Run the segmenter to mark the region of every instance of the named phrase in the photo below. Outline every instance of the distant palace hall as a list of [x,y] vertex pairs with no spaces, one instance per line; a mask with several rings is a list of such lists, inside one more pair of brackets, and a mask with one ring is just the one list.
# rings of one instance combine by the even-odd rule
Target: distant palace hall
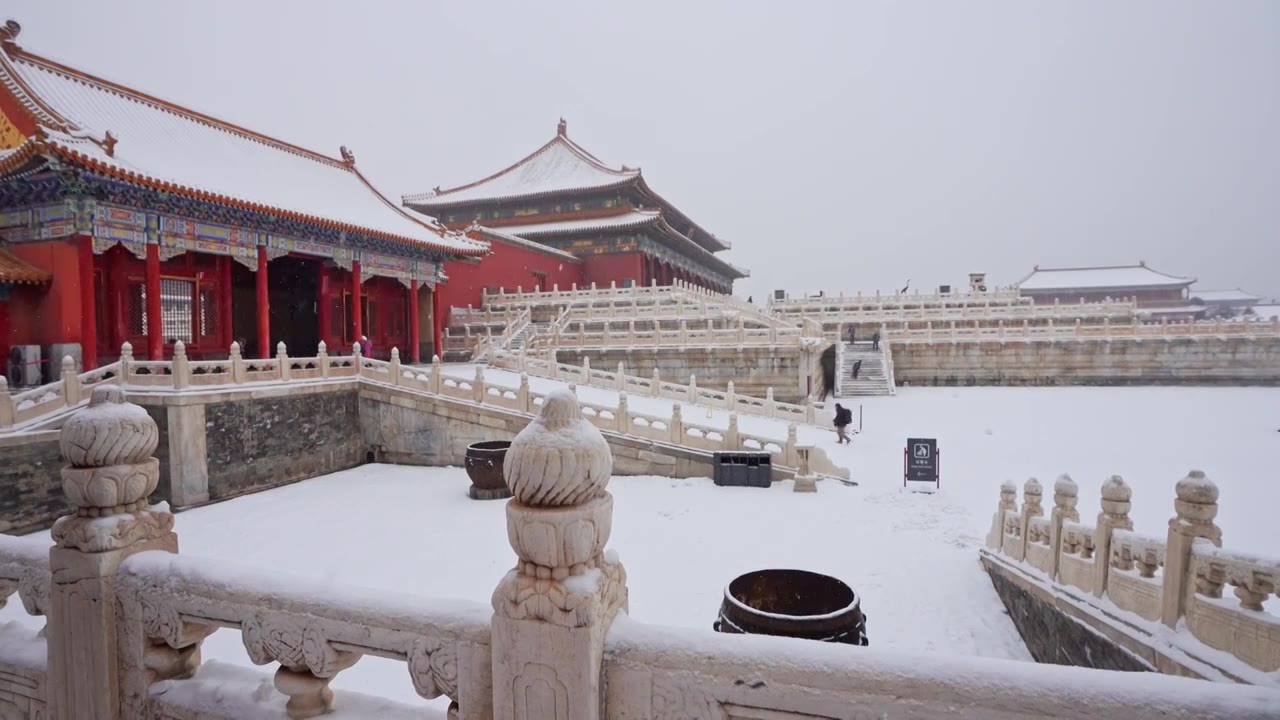
[[568,139],[563,120],[553,141],[506,170],[471,185],[404,198],[405,210],[379,193],[357,167],[355,153],[344,147],[336,156],[310,150],[203,114],[32,53],[16,43],[22,27],[11,19],[0,30],[0,353],[54,376],[61,356],[72,355],[89,370],[116,357],[127,340],[138,358],[164,359],[180,341],[191,359],[226,357],[233,340],[247,357],[268,357],[284,342],[291,356],[313,356],[322,340],[332,353],[348,352],[365,335],[375,356],[384,358],[397,346],[407,362],[425,361],[438,352],[451,307],[479,306],[484,290],[599,284],[667,284],[679,279],[727,292],[744,273],[715,254],[729,247],[650,189],[638,169],[611,169]]

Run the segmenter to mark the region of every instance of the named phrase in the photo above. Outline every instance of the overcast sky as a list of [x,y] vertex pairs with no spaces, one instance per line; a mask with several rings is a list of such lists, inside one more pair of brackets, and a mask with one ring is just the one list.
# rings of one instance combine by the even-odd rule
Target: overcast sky
[[6,0],[0,12],[23,23],[20,44],[31,50],[293,142],[334,154],[343,143],[355,151],[359,167],[390,196],[467,183],[507,166],[549,140],[563,115],[571,137],[611,165],[641,166],[650,185],[709,230],[735,244],[727,258],[753,272],[737,291],[760,298],[770,289],[843,291],[963,283],[969,271],[987,271],[993,285],[1016,282],[1034,266],[1146,263],[1162,271],[1201,278],[1201,287],[1235,287],[1280,296],[1280,2],[722,2],[292,2],[127,2]]

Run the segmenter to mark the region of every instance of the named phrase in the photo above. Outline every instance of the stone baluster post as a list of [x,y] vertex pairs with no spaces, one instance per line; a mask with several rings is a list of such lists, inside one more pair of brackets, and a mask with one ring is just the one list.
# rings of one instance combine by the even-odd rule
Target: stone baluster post
[[179,389],[188,387],[190,383],[190,369],[188,359],[185,350],[185,344],[181,341],[176,341],[174,347],[172,361],[172,378],[173,386]]
[[1204,538],[1221,548],[1221,531],[1214,522],[1218,509],[1217,501],[1219,494],[1217,486],[1200,471],[1194,470],[1176,484],[1175,516],[1170,520],[1168,526],[1165,565],[1162,582],[1161,621],[1172,629],[1186,612],[1187,598],[1195,592],[1195,579],[1189,572],[1192,545],[1197,538]]
[[[143,637],[121,639],[116,598],[116,572],[125,558],[142,551],[177,552],[177,537],[172,531],[173,517],[164,506],[149,506],[147,498],[159,481],[159,461],[152,456],[160,438],[156,424],[143,408],[127,403],[123,388],[102,384],[94,389],[89,406],[73,415],[60,433],[60,451],[67,464],[62,470],[62,487],[73,512],[58,519],[51,532],[55,545],[50,551],[51,584],[47,626],[49,715],[53,720],[119,720],[122,716],[122,650],[141,663],[146,641]],[[159,648],[147,654],[147,668],[159,679],[190,675],[198,661],[198,651],[169,651]],[[197,644],[203,635],[189,637],[191,646]]]
[[233,384],[239,384],[245,382],[247,373],[246,365],[243,358],[240,344],[233,341],[230,347],[229,358],[231,373],[231,380]]
[[[688,346],[688,326],[687,321],[681,319],[679,326],[679,344],[682,346]],[[655,330],[657,329],[658,325],[657,321],[655,319]]]
[[774,399],[774,390],[772,386],[769,386],[766,390],[766,396],[764,408],[764,413],[766,417],[774,418],[776,406]]
[[590,357],[584,354],[582,361],[582,366],[580,378],[580,381],[583,385],[590,386],[591,376]]
[[61,370],[61,379],[65,404],[70,407],[78,404],[81,399],[82,391],[81,384],[74,360],[69,354],[62,359]]
[[783,464],[794,468],[797,464],[796,448],[798,443],[797,434],[797,427],[793,422],[787,425],[787,437],[784,450]]
[[7,380],[3,375],[0,375],[0,428],[11,428],[15,421],[16,410],[11,396],[9,392]]
[[737,341],[740,346],[746,342],[746,336],[745,319],[739,316],[737,324]]
[[698,400],[698,391],[696,374],[690,374],[689,383],[687,387],[687,401],[696,404]]
[[441,362],[439,354],[433,354],[429,376],[429,391],[434,394],[439,394],[441,390]]
[[504,465],[504,477],[514,497],[506,507],[508,537],[518,559],[516,567],[502,578],[493,594],[492,651],[493,719],[498,720],[601,720],[603,707],[602,674],[605,637],[616,614],[627,609],[626,574],[614,555],[604,551],[611,532],[613,499],[605,489],[612,471],[612,455],[599,430],[583,419],[577,399],[562,390],[548,394],[539,416],[514,438]]
[[521,412],[531,412],[531,401],[528,374],[522,372],[520,376],[520,384],[517,391],[517,404]]
[[652,372],[651,385],[651,397],[661,397],[661,385],[660,372],[658,367],[655,367]]
[[629,433],[631,426],[628,397],[625,392],[620,392],[617,410],[615,414],[616,424],[616,431],[622,434]]
[[133,357],[133,348],[131,342],[125,341],[121,346],[119,382],[122,385],[128,385],[131,376]]
[[1028,543],[1030,521],[1032,517],[1042,517],[1044,513],[1042,503],[1043,488],[1036,478],[1031,478],[1026,481],[1023,488],[1024,498],[1023,508],[1021,516],[1020,536],[1015,558],[1020,561],[1026,558],[1026,547]]
[[1097,517],[1094,540],[1094,596],[1101,597],[1105,592],[1109,572],[1111,553],[1110,549],[1112,529],[1121,529],[1132,530],[1133,526],[1129,515],[1132,493],[1131,489],[1119,475],[1114,475],[1105,482],[1101,489],[1101,511]]
[[483,404],[485,400],[485,391],[486,393],[484,371],[481,366],[476,366],[472,384],[472,400],[478,404]]
[[1054,485],[1054,507],[1050,514],[1051,523],[1050,532],[1050,544],[1052,553],[1051,578],[1057,579],[1060,557],[1062,539],[1062,528],[1065,520],[1079,522],[1079,514],[1076,508],[1078,500],[1078,486],[1067,474],[1063,474],[1056,481]]
[[738,449],[740,445],[740,441],[738,421],[738,414],[735,412],[730,412],[728,422],[728,428],[724,436],[724,448],[727,450],[734,450]]
[[326,343],[320,339],[317,349],[317,364],[319,371],[320,378],[328,378],[330,374],[330,366]]
[[610,346],[612,341],[610,325],[611,327],[611,321],[607,319],[604,320],[602,326],[603,328],[601,346],[606,348]]
[[993,516],[992,525],[987,538],[987,546],[997,551],[1001,551],[1003,544],[1004,529],[1006,512],[1017,510],[1016,493],[1016,485],[1011,481],[1006,481],[1001,484],[1000,491],[1000,500]]
[[682,444],[684,437],[684,429],[682,415],[682,406],[678,403],[674,403],[669,426],[669,441],[675,444]]
[[279,341],[276,347],[276,356],[278,368],[278,376],[281,381],[288,381],[290,378],[290,365],[286,345],[283,341]]
[[393,347],[390,354],[389,371],[389,380],[392,385],[401,385],[401,362],[400,353],[397,347]]
[[736,410],[736,395],[734,383],[732,380],[728,380],[725,396],[725,404],[727,409],[731,411]]

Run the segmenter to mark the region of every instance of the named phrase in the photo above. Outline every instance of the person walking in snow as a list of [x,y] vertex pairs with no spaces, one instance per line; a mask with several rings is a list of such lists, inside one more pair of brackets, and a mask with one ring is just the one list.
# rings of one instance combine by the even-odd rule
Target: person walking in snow
[[877,330],[872,337],[872,350],[878,350],[881,337],[881,333]]
[[853,345],[856,341],[856,326],[851,323],[848,327],[848,342]]
[[859,376],[862,364],[862,360],[860,359],[854,362],[852,370],[852,379],[857,380]]
[[848,443],[851,442],[847,434],[847,428],[852,420],[851,410],[845,408],[839,404],[835,404],[835,413],[834,424],[838,438],[838,444]]

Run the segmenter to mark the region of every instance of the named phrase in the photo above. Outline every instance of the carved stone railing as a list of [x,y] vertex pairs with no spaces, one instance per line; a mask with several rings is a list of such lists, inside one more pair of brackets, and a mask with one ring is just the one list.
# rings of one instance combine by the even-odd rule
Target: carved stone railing
[[967,324],[949,323],[926,323],[926,328],[907,327],[902,323],[887,326],[883,334],[894,343],[927,344],[954,342],[1065,342],[1072,341],[1103,342],[1117,340],[1156,340],[1171,341],[1182,339],[1210,341],[1234,338],[1261,339],[1280,337],[1280,317],[1270,321],[1252,320],[1141,323],[1136,317],[1126,323],[1112,323],[1105,319],[1099,324],[1084,325],[1078,321],[1068,324],[1056,324],[1051,321],[1045,324],[1032,325],[1026,321],[1006,323],[1002,320],[993,325],[975,321]]
[[80,373],[75,372],[75,362],[69,355],[62,359],[61,376],[57,381],[13,394],[9,394],[7,380],[0,374],[0,431],[25,426],[51,415],[86,403],[93,388],[99,384],[116,382],[121,370],[120,362],[103,366],[91,371]]
[[807,317],[826,323],[909,323],[958,321],[991,323],[1000,320],[1072,320],[1079,318],[1100,321],[1104,318],[1128,319],[1140,313],[1140,308],[1131,300],[1108,300],[1103,302],[1034,304],[1014,298],[992,299],[985,295],[939,296],[917,296],[907,295],[897,300],[894,296],[835,299],[831,301],[786,301],[782,304],[773,304],[774,313],[786,318]]
[[[1176,485],[1175,513],[1165,538],[1134,533],[1130,516],[1132,491],[1118,475],[1103,483],[1100,512],[1095,526],[1080,525],[1075,508],[1077,495],[1075,483],[1065,476],[1055,484],[1054,509],[1048,518],[1042,516],[1039,483],[1027,481],[1022,509],[1016,507],[1016,491],[1011,484],[1004,485],[986,545],[996,553],[1035,570],[1051,585],[1081,590],[1085,597],[1101,598],[1149,623],[1153,638],[1158,624],[1174,629],[1183,622],[1194,638],[1210,648],[1232,654],[1255,672],[1266,673],[1280,672],[1280,616],[1263,605],[1275,596],[1280,578],[1280,560],[1221,550],[1221,532],[1213,522],[1217,512],[1218,488],[1201,473],[1194,471]],[[1222,599],[1223,584],[1235,586],[1235,600]],[[1196,656],[1204,652],[1182,647]],[[1232,677],[1240,673],[1225,669]]]
[[1021,297],[1016,287],[997,288],[981,293],[962,292],[950,293],[922,293],[917,289],[907,292],[883,293],[877,290],[872,293],[839,294],[777,298],[770,298],[769,307],[776,312],[785,309],[795,308],[830,309],[848,309],[934,305],[939,306],[1015,304],[1031,304],[1031,299]]
[[803,404],[775,401],[773,388],[766,388],[766,397],[762,398],[737,393],[731,380],[724,391],[698,387],[696,376],[692,376],[689,385],[661,380],[658,370],[650,377],[626,374],[625,363],[620,363],[616,371],[592,368],[589,357],[584,357],[582,367],[531,356],[526,352],[516,353],[496,353],[491,362],[492,366],[547,379],[563,381],[647,397],[653,397],[683,401],[690,404],[799,423],[816,424],[828,412],[826,403],[812,401]]
[[[335,701],[330,681],[365,655],[406,662],[406,680],[422,698],[449,697],[455,718],[482,720],[492,717],[491,656],[489,646],[491,608],[483,604],[412,597],[376,591],[347,589],[277,573],[257,573],[205,559],[162,553],[142,553],[123,562],[118,577],[121,624],[122,701],[127,717],[153,717],[185,682],[200,682],[198,647],[205,637],[222,628],[238,631],[250,660],[257,665],[280,663],[274,678],[275,688],[288,697],[287,710],[292,718],[314,717],[327,711]],[[164,681],[164,692],[155,692]]]
[[689,633],[687,629],[645,625],[619,617],[606,642],[606,717],[622,720],[724,719],[915,718],[925,720],[1013,720],[1025,718],[1159,720],[1220,717],[1261,719],[1274,716],[1277,691],[1265,688],[1211,683],[1151,673],[1125,673],[976,657],[896,653],[781,637]]
[[[0,623],[0,717],[11,717],[6,713],[10,705],[18,718],[44,718],[46,703],[47,642],[44,629],[37,631],[15,623]],[[38,617],[46,616],[49,608],[51,574],[48,544],[0,535],[0,609],[16,592],[26,613]]]
[[531,346],[537,348],[639,348],[700,347],[795,347],[804,336],[800,328],[748,327],[739,319],[734,327],[714,327],[708,322],[695,322],[692,326],[686,319],[674,324],[647,323],[645,327],[637,327],[635,320],[616,319],[593,322],[569,321],[563,329],[557,326],[552,334],[536,337]]

